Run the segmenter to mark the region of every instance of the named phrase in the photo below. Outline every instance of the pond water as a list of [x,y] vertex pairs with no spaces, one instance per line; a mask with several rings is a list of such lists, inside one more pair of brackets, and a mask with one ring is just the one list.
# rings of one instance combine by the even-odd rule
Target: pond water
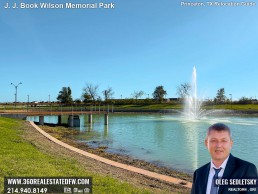
[[[206,117],[199,120],[192,121],[185,119],[179,115],[138,114],[109,114],[109,126],[104,125],[104,115],[93,115],[93,123],[88,125],[88,115],[80,115],[80,121],[81,125],[78,129],[81,133],[75,137],[78,141],[87,143],[93,146],[108,146],[107,151],[115,153],[123,154],[160,165],[179,170],[192,173],[197,168],[205,164],[210,161],[210,156],[204,144],[206,129],[212,124],[218,122],[222,122],[228,125],[231,129],[234,142],[232,153],[235,156],[253,163],[258,167],[258,117]],[[44,120],[49,123],[57,123],[57,116],[47,116]],[[27,120],[38,121],[38,117],[28,117]],[[62,116],[62,122],[67,122],[67,116]]]

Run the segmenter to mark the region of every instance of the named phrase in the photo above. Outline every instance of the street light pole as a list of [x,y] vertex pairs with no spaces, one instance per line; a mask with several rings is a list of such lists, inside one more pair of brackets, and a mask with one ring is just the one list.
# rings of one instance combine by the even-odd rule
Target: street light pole
[[232,108],[232,94],[228,94],[231,96],[231,110]]
[[29,100],[29,95],[27,95],[28,99],[27,106],[27,112],[28,112]]
[[15,106],[16,108],[17,98],[17,89],[20,84],[23,84],[21,82],[16,85],[12,83],[10,84],[13,85],[15,88]]

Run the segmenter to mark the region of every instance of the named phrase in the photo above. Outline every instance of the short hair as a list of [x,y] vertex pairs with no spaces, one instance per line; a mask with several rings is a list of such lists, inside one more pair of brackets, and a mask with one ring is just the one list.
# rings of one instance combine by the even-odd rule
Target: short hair
[[214,130],[215,131],[221,132],[222,131],[227,131],[229,133],[231,140],[232,138],[232,136],[230,128],[226,125],[222,123],[216,123],[212,125],[207,129],[207,133],[206,136],[207,138],[208,136],[210,132],[210,131]]

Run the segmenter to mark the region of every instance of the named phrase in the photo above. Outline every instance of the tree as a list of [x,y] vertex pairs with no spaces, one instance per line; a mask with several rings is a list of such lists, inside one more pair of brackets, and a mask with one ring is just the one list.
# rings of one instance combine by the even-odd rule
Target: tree
[[74,100],[74,103],[79,104],[81,103],[81,99],[78,98]]
[[217,94],[214,100],[216,103],[220,103],[225,102],[226,99],[225,92],[224,88],[220,88],[217,92]]
[[240,98],[238,102],[240,104],[251,104],[252,102],[252,98],[248,98],[243,96],[243,97]]
[[98,85],[89,84],[85,84],[87,85],[83,88],[83,95],[82,93],[83,101],[85,101],[85,99],[90,99],[94,101],[94,103],[95,103],[98,96]]
[[155,89],[153,94],[152,94],[154,99],[160,102],[162,102],[164,98],[165,95],[167,95],[167,92],[165,91],[163,86],[161,85],[162,86],[157,86]]
[[81,99],[82,97],[82,101],[86,103],[87,102],[92,100],[91,96],[87,93],[83,93]]
[[57,98],[58,101],[62,102],[60,103],[65,103],[67,104],[72,102],[73,101],[72,96],[71,97],[72,92],[70,88],[71,87],[63,87],[61,91],[60,90]]
[[188,96],[190,91],[191,91],[191,85],[188,83],[183,83],[185,84],[181,84],[181,85],[177,87],[177,94],[179,97],[179,98],[183,99],[187,97]]
[[134,91],[133,95],[132,93],[133,98],[135,98],[137,100],[139,98],[143,95],[144,95],[144,92],[142,91]]
[[113,89],[110,87],[106,88],[108,89],[102,91],[102,92],[104,96],[105,101],[106,101],[110,99],[111,99],[114,94]]

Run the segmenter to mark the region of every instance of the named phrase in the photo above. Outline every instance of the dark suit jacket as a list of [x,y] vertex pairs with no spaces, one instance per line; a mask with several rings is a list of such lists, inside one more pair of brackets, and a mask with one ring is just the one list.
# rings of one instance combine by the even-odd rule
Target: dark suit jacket
[[[224,173],[222,178],[234,179],[249,178],[258,178],[256,166],[253,164],[235,157],[230,154]],[[207,164],[201,167],[194,172],[193,180],[193,184],[191,194],[206,194],[206,190],[208,179],[210,167],[210,163]],[[220,186],[219,189],[218,194],[240,194],[247,193],[247,192],[228,191],[228,187],[226,187]],[[258,193],[258,188],[256,188],[257,191],[249,192],[248,193],[252,194],[256,194]]]

